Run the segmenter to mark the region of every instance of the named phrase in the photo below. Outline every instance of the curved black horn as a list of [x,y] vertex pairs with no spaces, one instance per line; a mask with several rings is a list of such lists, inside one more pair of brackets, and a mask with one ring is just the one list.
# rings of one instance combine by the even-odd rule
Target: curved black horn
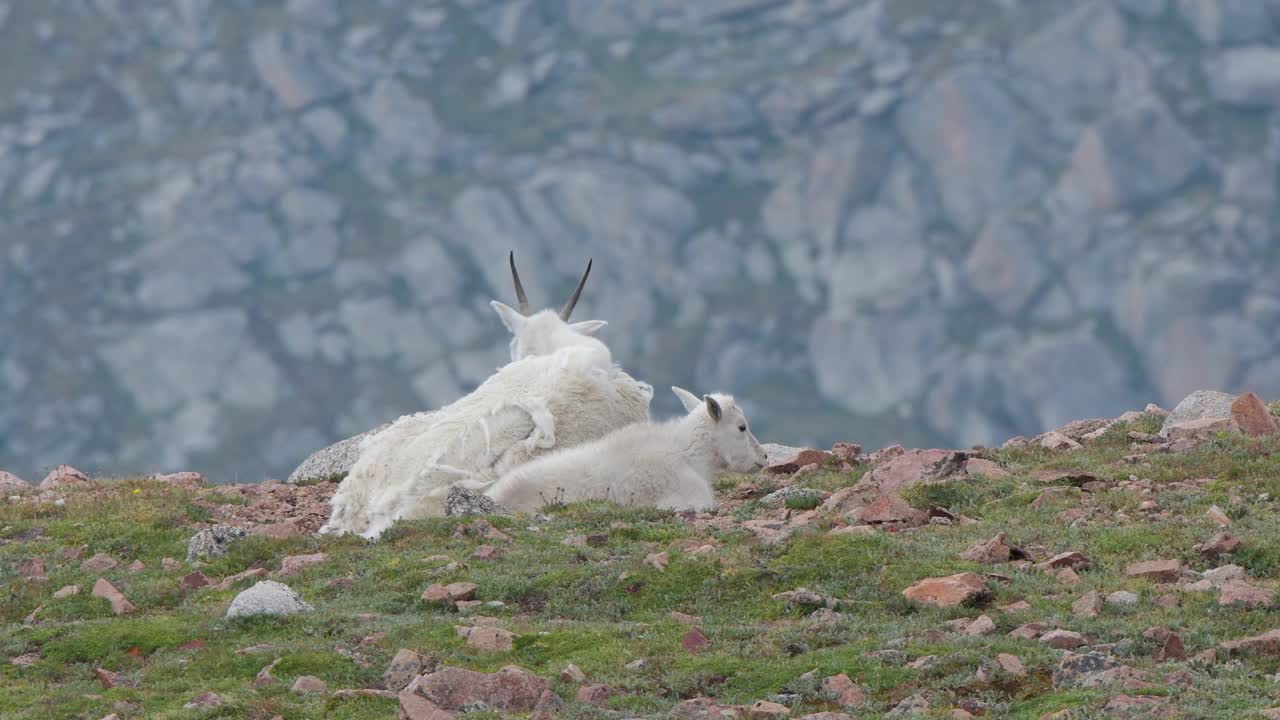
[[509,252],[509,263],[518,304],[518,309],[521,314],[528,315],[530,311],[530,306],[518,274],[514,261],[514,250]]
[[587,266],[572,295],[560,312],[560,318],[564,321],[568,321],[579,299],[592,267],[592,260],[589,259]]

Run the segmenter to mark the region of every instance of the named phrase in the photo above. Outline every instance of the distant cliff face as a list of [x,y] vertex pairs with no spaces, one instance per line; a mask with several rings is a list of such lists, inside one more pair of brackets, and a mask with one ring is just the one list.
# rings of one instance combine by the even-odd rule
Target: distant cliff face
[[[156,4],[82,0],[62,3],[0,3],[0,467],[27,475],[63,460],[118,473],[195,468],[222,482],[284,475],[311,450],[394,417],[454,400],[506,359],[505,333],[485,301],[512,297],[503,257],[514,247],[534,304],[559,304],[589,255],[596,266],[577,316],[611,321],[603,336],[629,371],[655,384],[735,392],[764,440],[976,444],[1178,398],[1199,386],[1280,397],[1280,243],[1275,226],[1280,144],[1280,1],[1128,0],[939,3],[904,0],[455,0],[451,2],[209,1]],[[655,410],[676,409],[663,389]]]

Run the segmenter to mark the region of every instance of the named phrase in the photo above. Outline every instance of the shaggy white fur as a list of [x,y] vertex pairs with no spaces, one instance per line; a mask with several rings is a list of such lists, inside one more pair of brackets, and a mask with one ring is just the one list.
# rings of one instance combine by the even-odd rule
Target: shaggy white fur
[[717,471],[750,472],[765,466],[766,454],[748,427],[746,416],[730,395],[714,394],[698,398],[684,389],[672,388],[689,412],[685,417],[657,424],[643,423],[623,427],[600,439],[574,447],[562,448],[511,470],[485,489],[485,494],[512,511],[533,511],[549,503],[604,499],[632,506],[648,506],[676,510],[707,510],[716,506],[711,481]]
[[361,455],[331,501],[332,514],[321,533],[357,533],[367,538],[376,538],[396,521],[442,514],[448,486],[465,479],[491,479],[558,446],[570,446],[601,437],[611,429],[646,420],[653,389],[615,368],[603,369],[592,363],[590,351],[571,348],[548,355],[531,357],[508,364],[470,394],[434,413],[405,416],[376,436]]
[[603,321],[567,322],[591,268],[590,262],[571,298],[560,312],[546,310],[527,316],[528,304],[511,256],[511,268],[520,311],[494,300],[491,305],[512,334],[511,347],[513,362],[501,368],[473,392],[436,412],[408,414],[362,443],[361,454],[331,500],[331,516],[319,532],[329,534],[356,533],[373,540],[398,520],[442,514],[449,486],[463,480],[496,479],[504,472],[557,446],[570,446],[598,438],[618,427],[647,420],[653,387],[635,380],[614,365],[607,345],[590,335],[606,325]]

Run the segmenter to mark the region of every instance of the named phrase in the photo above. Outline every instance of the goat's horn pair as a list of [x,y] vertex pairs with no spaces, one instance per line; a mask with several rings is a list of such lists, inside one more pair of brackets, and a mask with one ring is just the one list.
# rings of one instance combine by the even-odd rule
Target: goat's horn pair
[[[568,321],[580,297],[592,267],[592,260],[589,259],[588,264],[573,293],[559,313],[560,319]],[[523,314],[528,315],[531,309],[514,263],[514,251],[509,252],[509,262],[518,303],[518,310]]]

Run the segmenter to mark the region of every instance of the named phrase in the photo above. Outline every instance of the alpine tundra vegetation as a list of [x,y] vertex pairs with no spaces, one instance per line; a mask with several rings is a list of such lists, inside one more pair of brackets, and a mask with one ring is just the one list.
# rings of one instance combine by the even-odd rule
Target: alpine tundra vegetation
[[[420,519],[397,523],[377,543],[313,534],[336,483],[205,486],[193,475],[111,479],[58,468],[38,488],[6,474],[0,522],[0,718],[19,720],[58,718],[188,720],[192,717],[341,720],[561,717],[580,720],[702,718],[842,720],[902,716],[910,709],[938,718],[988,717],[1021,720],[1127,717],[1222,720],[1274,717],[1280,630],[1275,611],[1280,584],[1280,407],[1245,396],[1229,411],[1197,400],[1180,409],[1162,438],[1165,414],[1155,407],[1116,419],[1082,420],[999,449],[861,449],[852,443],[773,456],[765,472],[717,478],[715,512],[677,512],[598,501],[546,505],[535,515]],[[201,529],[232,526],[223,554],[183,561],[190,539]],[[226,617],[268,589],[276,591],[288,614]],[[817,499],[817,504],[775,503],[778,494]]]

